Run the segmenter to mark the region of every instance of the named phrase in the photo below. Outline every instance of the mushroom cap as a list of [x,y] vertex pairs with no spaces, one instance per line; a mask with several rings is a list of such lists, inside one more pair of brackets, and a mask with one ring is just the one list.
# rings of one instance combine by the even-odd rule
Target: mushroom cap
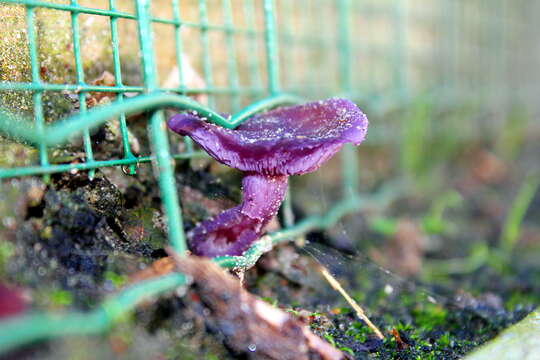
[[315,171],[321,164],[332,156],[346,143],[358,144],[365,138],[368,124],[367,118],[354,103],[345,99],[334,98],[295,106],[283,107],[255,115],[232,131],[205,121],[190,113],[184,113],[173,116],[168,122],[169,129],[182,135],[189,136],[218,161],[239,170],[273,176],[280,175],[296,175]]

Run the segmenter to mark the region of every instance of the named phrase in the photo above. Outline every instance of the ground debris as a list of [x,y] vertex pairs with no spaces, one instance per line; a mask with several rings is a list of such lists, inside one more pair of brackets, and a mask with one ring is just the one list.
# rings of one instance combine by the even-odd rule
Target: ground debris
[[17,229],[15,235],[15,261],[10,262],[6,270],[24,284],[34,286],[45,283],[56,284],[65,289],[77,290],[76,295],[82,302],[97,295],[97,287],[103,273],[107,267],[108,260],[115,240],[115,235],[107,225],[106,219],[91,208],[84,200],[85,193],[81,188],[72,193],[65,191],[57,191],[50,189],[45,194],[40,209],[33,211],[32,216]]
[[202,303],[210,310],[206,319],[208,326],[216,328],[224,337],[224,343],[238,356],[242,355],[259,359],[344,359],[345,355],[313,334],[306,325],[291,315],[266,303],[257,297],[248,293],[237,279],[227,274],[213,262],[199,257],[175,257],[178,270],[193,278],[195,289]]
[[391,333],[395,340],[398,348],[400,350],[406,349],[410,346],[405,342],[403,340],[399,332],[396,328],[393,328],[391,332]]

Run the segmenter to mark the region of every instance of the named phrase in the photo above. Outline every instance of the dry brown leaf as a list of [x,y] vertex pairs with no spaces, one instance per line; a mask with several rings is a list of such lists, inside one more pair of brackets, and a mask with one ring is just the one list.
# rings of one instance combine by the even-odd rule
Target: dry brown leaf
[[141,281],[147,280],[151,278],[167,274],[175,270],[176,266],[175,261],[170,257],[164,257],[154,262],[148,267],[131,275],[128,280],[128,283],[135,283]]
[[218,329],[222,333],[229,348],[234,350],[239,356],[246,355],[251,358],[262,359],[298,360],[305,359],[345,359],[343,353],[313,334],[303,322],[289,314],[272,306],[246,291],[237,279],[227,273],[214,263],[208,259],[191,256],[175,257],[178,270],[193,278],[194,288],[203,303],[210,311],[205,320]]

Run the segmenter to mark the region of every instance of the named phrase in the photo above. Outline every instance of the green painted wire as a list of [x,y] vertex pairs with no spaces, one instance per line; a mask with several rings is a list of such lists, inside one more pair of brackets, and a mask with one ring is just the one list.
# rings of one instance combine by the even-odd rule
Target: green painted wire
[[39,340],[69,335],[97,334],[106,330],[116,321],[133,308],[138,303],[184,284],[185,278],[182,274],[173,273],[158,278],[138,283],[125,289],[120,293],[106,300],[95,310],[88,312],[47,313],[29,313],[21,316],[10,318],[0,322],[0,353],[4,353],[18,346]]
[[[181,16],[179,2],[178,0],[172,0],[172,9],[174,21],[176,22],[174,25],[175,49],[176,64],[178,71],[178,92],[185,94],[187,88],[182,69],[184,69],[183,50],[184,45],[183,44],[181,33],[181,23],[182,25]],[[193,143],[192,139],[188,137],[184,137],[184,143],[186,152],[193,152]]]
[[[135,93],[140,93],[144,92],[145,88],[141,86],[108,86],[65,84],[16,82],[0,81],[0,91],[4,90],[15,91],[67,91],[76,92],[80,91],[89,92],[101,92],[124,93],[132,92]],[[189,89],[189,94],[203,94],[226,95],[230,95],[231,91],[228,87],[210,86],[205,87]],[[238,86],[237,92],[244,95],[259,96],[262,94],[260,87]],[[154,90],[177,92],[178,88],[158,88]]]
[[278,52],[276,23],[275,20],[275,7],[274,0],[264,0],[264,13],[265,35],[265,41],[267,58],[266,60],[268,79],[269,95],[274,95],[280,92],[279,56]]
[[[35,30],[35,9],[29,6],[26,10],[27,31],[29,55],[31,67],[32,83],[39,85],[41,81],[40,77]],[[35,91],[33,94],[34,120],[36,131],[43,132],[44,124],[42,91]],[[40,166],[48,166],[48,159],[47,148],[44,143],[40,143],[38,146]],[[45,183],[49,180],[47,176],[44,179]]]
[[[68,4],[63,4],[55,2],[50,2],[34,0],[3,0],[0,2],[21,5],[25,5],[29,7],[50,9],[62,11],[75,12],[82,14],[105,16],[115,18],[133,20],[138,20],[136,15],[116,10],[108,10],[88,7],[79,5],[75,6]],[[204,29],[224,32],[228,31],[228,27],[215,24],[205,24],[174,19],[166,19],[153,16],[149,18],[151,22],[155,23],[171,25],[182,26],[197,29]],[[231,31],[235,34],[242,34],[250,36],[257,34],[257,31],[247,28],[234,27]]]
[[[253,87],[262,90],[262,86],[261,75],[259,70],[257,53],[258,55],[257,42],[257,33],[255,30],[254,16],[251,14],[255,13],[254,7],[253,0],[243,0],[243,12],[248,32],[247,34],[248,48],[248,52],[253,55],[248,57],[248,65],[250,81]],[[253,98],[249,100],[254,100]]]
[[[85,85],[85,79],[80,44],[79,21],[79,12],[71,12],[71,22],[72,38],[73,50],[75,61],[75,65],[77,85]],[[89,129],[86,128],[82,130],[84,151],[87,163],[91,163],[94,159],[93,155],[92,142],[90,136]],[[83,117],[87,110],[86,105],[86,97],[84,91],[79,91],[78,94],[80,113]],[[92,169],[88,171],[88,176],[91,180],[96,172]],[[71,6],[77,8],[78,4],[77,0],[71,0]]]
[[[338,26],[338,36],[337,49],[339,56],[339,80],[340,90],[342,94],[350,94],[352,87],[350,74],[352,73],[351,64],[351,55],[350,51],[351,43],[350,39],[351,19],[351,5],[350,0],[339,0],[338,5],[338,16],[340,20]],[[356,150],[352,144],[346,144],[341,153],[342,173],[342,189],[344,198],[355,196],[359,184],[358,177],[358,165],[357,161]]]
[[[169,147],[168,135],[162,108],[157,108],[152,111],[148,125],[151,148],[154,158],[154,172],[158,183],[162,206],[166,215],[166,223],[168,230],[168,240],[173,250],[179,255],[184,255],[187,247],[185,237],[182,215],[177,193],[176,181],[174,175],[174,164]],[[137,0],[136,7],[139,41],[141,49],[141,55],[144,85],[144,91],[149,94],[158,93],[158,76],[153,43],[151,12],[151,0]]]
[[[206,86],[212,87],[214,84],[213,78],[212,65],[210,57],[210,45],[208,33],[208,20],[207,7],[206,0],[198,0],[199,18],[201,24],[200,33],[203,55],[203,69],[204,79]],[[208,94],[208,104],[210,108],[215,108],[215,96],[212,94]]]
[[[79,163],[57,164],[49,164],[47,167],[37,166],[24,167],[8,169],[0,169],[0,179],[13,177],[28,176],[39,174],[50,174],[75,171],[83,171],[107,167],[121,166],[124,170],[126,166],[133,166],[135,168],[141,164],[152,162],[155,158],[152,156],[146,156],[142,157],[126,158],[112,160],[94,161],[91,163]],[[187,151],[181,153],[172,155],[172,159],[177,160],[181,160],[197,158],[204,158],[209,156],[205,151]]]
[[186,110],[194,111],[202,117],[206,117],[209,121],[226,128],[233,129],[255,114],[269,108],[284,104],[297,103],[300,98],[289,94],[280,94],[266,98],[254,103],[228,118],[222,116],[188,97],[171,94],[159,93],[153,93],[124,100],[123,102],[114,101],[106,106],[94,108],[83,116],[77,115],[45,127],[44,135],[35,130],[35,126],[27,121],[16,119],[11,115],[0,109],[0,134],[13,139],[23,141],[36,145],[43,141],[50,146],[65,143],[70,137],[78,135],[86,128],[92,128],[102,124],[112,117],[115,117],[123,113],[127,115],[160,108],[171,107]]
[[[222,0],[222,13],[223,11],[225,25],[228,29],[225,33],[227,60],[227,74],[229,87],[231,90],[231,106],[234,113],[240,109],[240,102],[239,95],[237,90],[239,85],[239,78],[235,55],[236,55],[236,49],[233,30],[234,28],[234,23],[231,0]],[[255,54],[251,54],[250,56],[255,56]]]
[[[110,17],[110,25],[112,48],[115,82],[114,86],[122,86],[123,84],[120,56],[119,42],[117,18],[115,17]],[[132,153],[129,141],[129,137],[125,114],[120,114],[118,121],[119,121],[120,132],[122,141],[124,159],[136,160],[136,156]],[[134,175],[136,172],[136,166],[135,164],[131,164],[127,167],[127,171],[130,175]],[[115,4],[115,0],[109,0],[109,7],[111,11],[116,11]],[[117,97],[119,102],[123,101],[124,97],[124,93],[118,93]]]
[[[274,0],[264,0],[264,15],[265,33],[266,59],[268,79],[268,91],[270,95],[274,95],[280,92],[280,76],[279,69],[278,40],[275,17],[275,7]],[[292,207],[292,199],[290,187],[288,186],[282,206],[284,224],[286,227],[290,227],[294,225],[294,217]]]

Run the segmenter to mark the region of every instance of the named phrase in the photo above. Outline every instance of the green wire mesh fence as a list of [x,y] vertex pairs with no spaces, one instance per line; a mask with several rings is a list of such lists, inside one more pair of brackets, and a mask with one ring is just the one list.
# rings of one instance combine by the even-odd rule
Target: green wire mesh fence
[[[186,139],[183,153],[171,152],[164,122],[164,108],[196,111],[221,126],[233,128],[252,115],[265,109],[299,101],[292,94],[315,98],[337,95],[346,96],[380,113],[404,106],[419,94],[430,93],[431,97],[451,103],[506,104],[517,102],[535,105],[535,101],[520,97],[531,93],[530,88],[513,91],[521,82],[512,81],[509,70],[516,64],[512,56],[515,44],[525,42],[528,32],[519,21],[523,14],[538,13],[538,5],[519,0],[511,8],[504,2],[438,0],[420,5],[404,0],[309,0],[304,1],[272,0],[154,0],[63,1],[0,0],[2,41],[0,51],[0,132],[5,142],[16,141],[31,145],[37,149],[36,163],[0,168],[0,178],[41,175],[71,171],[87,171],[91,178],[97,168],[121,165],[127,174],[136,174],[138,164],[153,162],[167,219],[171,246],[178,254],[185,251],[184,231],[173,172],[173,160],[204,156]],[[103,331],[143,299],[178,287],[186,281],[181,274],[175,273],[134,285],[109,298],[95,310],[86,313],[30,314],[0,322],[0,351],[34,340],[70,334],[88,334]],[[294,223],[292,216],[286,216],[283,230],[265,236],[241,257],[223,257],[214,259],[223,267],[248,268],[271,245],[313,230],[331,227],[340,217],[359,208],[356,160],[353,148],[347,146],[342,152],[342,199],[325,213]],[[117,122],[123,155],[116,159],[99,159],[93,148],[91,129],[108,122]],[[127,115],[147,112],[151,153],[138,156],[131,149]],[[76,136],[82,136],[84,161],[76,163],[59,162],[50,156],[50,150]],[[115,94],[112,102],[94,107],[88,102],[96,94]],[[94,80],[104,69],[113,74],[114,81],[105,85]],[[524,72],[540,63],[537,51],[522,67]],[[503,23],[491,19],[505,12],[513,12]],[[284,204],[284,215],[290,214],[290,194]],[[229,111],[234,114],[228,119],[217,111]],[[376,133],[381,125],[375,124],[370,131]],[[463,41],[472,31],[474,38]],[[478,51],[487,46],[494,51]],[[198,97],[198,103],[187,95]]]
[[[33,123],[22,120],[4,110],[1,115],[0,128],[4,136],[35,145],[39,152],[39,165],[0,170],[0,177],[46,174],[58,172],[88,170],[91,178],[95,169],[104,166],[127,166],[128,173],[135,173],[138,163],[154,161],[163,204],[168,222],[169,238],[172,248],[179,253],[186,251],[182,220],[173,173],[172,159],[199,156],[190,143],[186,142],[186,151],[172,156],[169,147],[162,108],[171,107],[198,112],[219,125],[233,128],[253,114],[266,108],[297,101],[292,97],[281,93],[274,3],[270,0],[257,4],[247,0],[243,5],[248,19],[260,13],[263,17],[259,27],[249,20],[246,28],[233,26],[231,1],[222,1],[225,21],[224,25],[211,25],[208,19],[208,5],[205,0],[198,1],[199,23],[193,23],[182,20],[178,1],[172,0],[172,18],[159,18],[152,15],[150,0],[136,0],[133,14],[118,10],[114,1],[110,0],[107,9],[83,6],[74,0],[68,4],[52,2],[26,1],[7,1],[18,10],[25,10],[26,28],[25,35],[28,46],[30,75],[29,81],[3,81],[0,89],[10,92],[31,92],[33,109]],[[119,293],[92,312],[56,315],[32,314],[8,320],[1,324],[0,349],[4,350],[35,339],[74,333],[94,333],[104,330],[116,319],[146,297],[181,286],[185,280],[181,274],[174,274],[138,284]],[[38,50],[36,30],[36,15],[41,9],[61,11],[69,15],[75,71],[73,83],[52,83],[43,78],[43,67]],[[86,79],[81,44],[80,20],[85,14],[109,18],[115,80],[113,86],[90,85]],[[282,231],[264,237],[241,257],[224,257],[215,259],[221,266],[245,268],[252,264],[273,243],[292,238],[311,229],[329,227],[344,214],[357,208],[354,180],[355,171],[349,168],[344,180],[348,196],[322,216],[308,218],[294,225],[291,220]],[[120,58],[118,22],[122,18],[136,21],[141,56],[142,86],[124,85]],[[154,28],[155,24],[164,24],[174,29],[176,64],[178,70],[178,86],[172,89],[160,87],[156,64]],[[194,89],[187,87],[182,76],[182,27],[193,27],[199,31],[203,62],[204,88]],[[94,157],[89,129],[104,123],[112,118],[119,122],[124,153],[122,159],[98,161]],[[151,156],[135,157],[129,147],[126,115],[141,111],[151,111],[149,118],[149,131],[153,150]],[[241,87],[234,57],[234,37],[238,35],[245,36],[253,47],[258,40],[264,43],[264,72],[255,52],[251,52],[250,75],[253,82],[251,87]],[[44,111],[44,94],[50,91],[72,91],[78,96],[79,112],[67,119],[48,124]],[[86,162],[78,164],[53,164],[49,162],[48,149],[77,134],[82,134]],[[210,31],[225,35],[227,64],[228,86],[222,87],[215,85],[210,53]],[[85,107],[88,92],[105,92],[117,94],[113,103],[90,110]],[[213,111],[218,95],[227,95],[234,115],[228,119]],[[198,93],[208,95],[208,108],[183,95]],[[354,154],[350,147],[343,152],[344,161],[354,164]],[[240,99],[243,94],[250,97],[250,105],[240,110]],[[127,100],[126,93],[141,93]],[[262,77],[267,85],[263,87]]]

